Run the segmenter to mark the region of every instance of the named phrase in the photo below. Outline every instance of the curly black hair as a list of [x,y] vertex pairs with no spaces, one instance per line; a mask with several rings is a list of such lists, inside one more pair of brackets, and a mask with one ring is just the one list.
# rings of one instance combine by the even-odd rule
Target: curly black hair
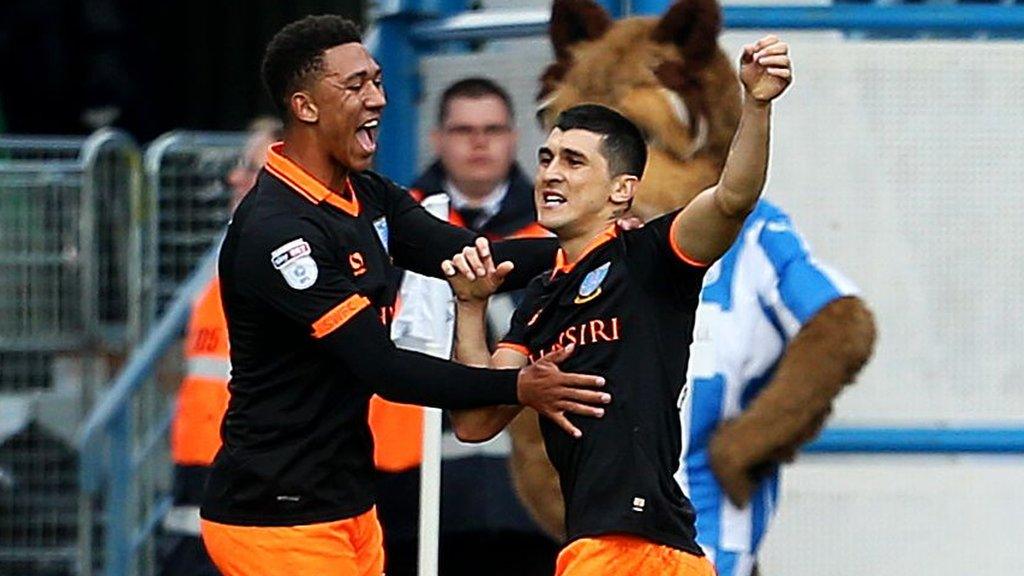
[[335,15],[318,15],[306,17],[285,26],[273,37],[267,46],[262,63],[262,75],[264,84],[272,100],[280,113],[286,117],[291,95],[302,87],[313,76],[322,70],[324,52],[333,47],[348,43],[361,42],[361,34],[357,25],[348,19]]

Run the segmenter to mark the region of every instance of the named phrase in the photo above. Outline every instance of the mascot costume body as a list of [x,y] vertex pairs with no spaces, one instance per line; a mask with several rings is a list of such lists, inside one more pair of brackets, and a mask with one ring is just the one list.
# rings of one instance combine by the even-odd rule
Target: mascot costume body
[[[681,461],[677,479],[697,510],[698,540],[722,576],[746,575],[756,572],[756,553],[777,505],[779,465],[791,461],[800,447],[818,434],[830,413],[833,400],[870,357],[875,335],[873,317],[848,280],[814,259],[788,217],[779,207],[762,199],[731,250],[708,271],[701,296],[688,374],[689,384],[681,406]],[[722,20],[716,0],[680,0],[662,18],[632,18],[616,22],[593,0],[555,0],[549,31],[556,59],[541,76],[538,117],[547,127],[563,109],[582,102],[598,102],[620,110],[648,134],[651,156],[632,212],[646,220],[685,204],[717,181],[740,115],[740,90],[732,64],[716,44]],[[541,525],[555,535],[564,534],[562,501],[556,473],[546,458],[535,414],[527,410],[512,424],[513,450],[511,465],[519,494]]]

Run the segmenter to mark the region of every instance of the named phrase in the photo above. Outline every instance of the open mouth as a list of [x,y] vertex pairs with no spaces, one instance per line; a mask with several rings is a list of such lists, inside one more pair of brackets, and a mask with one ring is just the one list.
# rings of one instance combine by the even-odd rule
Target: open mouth
[[567,201],[564,195],[552,190],[546,190],[542,192],[542,205],[545,207],[555,207],[566,203]]
[[356,137],[360,145],[366,153],[371,154],[375,152],[377,145],[377,136],[379,125],[379,119],[372,119],[360,125],[356,132]]

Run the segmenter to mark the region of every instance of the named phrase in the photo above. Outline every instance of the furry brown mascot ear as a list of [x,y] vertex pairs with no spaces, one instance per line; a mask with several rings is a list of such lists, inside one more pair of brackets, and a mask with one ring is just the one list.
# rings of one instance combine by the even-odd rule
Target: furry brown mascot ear
[[708,83],[727,81],[735,82],[734,78],[722,79],[706,72],[713,59],[720,56],[717,44],[717,38],[721,31],[722,15],[716,0],[683,0],[673,5],[659,21],[651,33],[651,39],[660,44],[669,44],[675,46],[682,59],[664,61],[654,69],[654,74],[662,84],[680,95],[691,114],[690,124],[694,132],[690,135],[695,137],[698,129],[698,118],[705,118],[713,124],[711,130],[716,137],[710,138],[708,144],[712,154],[723,158],[739,115],[733,112],[720,119],[721,114],[712,114],[711,105],[706,101],[705,94]]
[[675,45],[683,60],[672,60],[661,63],[655,70],[655,74],[664,85],[684,95],[699,93],[699,84],[703,70],[717,54],[717,38],[721,30],[721,12],[715,0],[684,0],[673,5],[670,9],[659,21],[651,33],[651,38],[655,43]]
[[555,56],[555,61],[547,67],[540,77],[540,87],[536,98],[540,100],[552,90],[554,83],[562,79],[572,62],[571,48],[581,42],[599,39],[612,26],[613,21],[603,7],[592,0],[554,0],[548,30]]
[[565,62],[571,60],[570,48],[581,41],[597,40],[612,26],[613,21],[604,8],[592,0],[554,0],[552,7],[552,12],[549,24],[549,34],[555,54],[557,60]]
[[716,0],[683,0],[674,4],[665,15],[661,18],[651,34],[652,40],[659,43],[670,43],[676,45],[684,59],[691,65],[706,64],[717,52],[717,38],[721,31],[721,12]]

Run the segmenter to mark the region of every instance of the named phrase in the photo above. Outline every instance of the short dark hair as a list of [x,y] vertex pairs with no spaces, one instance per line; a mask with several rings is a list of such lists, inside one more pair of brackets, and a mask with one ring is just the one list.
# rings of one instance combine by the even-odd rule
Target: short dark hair
[[581,104],[563,111],[556,119],[554,127],[564,131],[575,129],[586,130],[603,136],[600,150],[608,162],[610,177],[625,174],[642,177],[647,159],[647,148],[643,133],[633,122],[611,108],[596,104]]
[[448,86],[441,95],[437,112],[437,124],[443,124],[447,117],[451,100],[458,98],[480,98],[488,96],[493,96],[502,100],[507,110],[510,119],[514,119],[515,113],[511,98],[506,90],[494,81],[481,77],[470,77],[458,81]]
[[310,77],[322,71],[324,52],[332,47],[355,42],[361,42],[361,33],[356,24],[349,20],[336,15],[317,15],[307,17],[289,24],[276,33],[267,46],[262,63],[262,75],[264,84],[276,108],[287,120],[288,101],[292,94],[306,83]]

